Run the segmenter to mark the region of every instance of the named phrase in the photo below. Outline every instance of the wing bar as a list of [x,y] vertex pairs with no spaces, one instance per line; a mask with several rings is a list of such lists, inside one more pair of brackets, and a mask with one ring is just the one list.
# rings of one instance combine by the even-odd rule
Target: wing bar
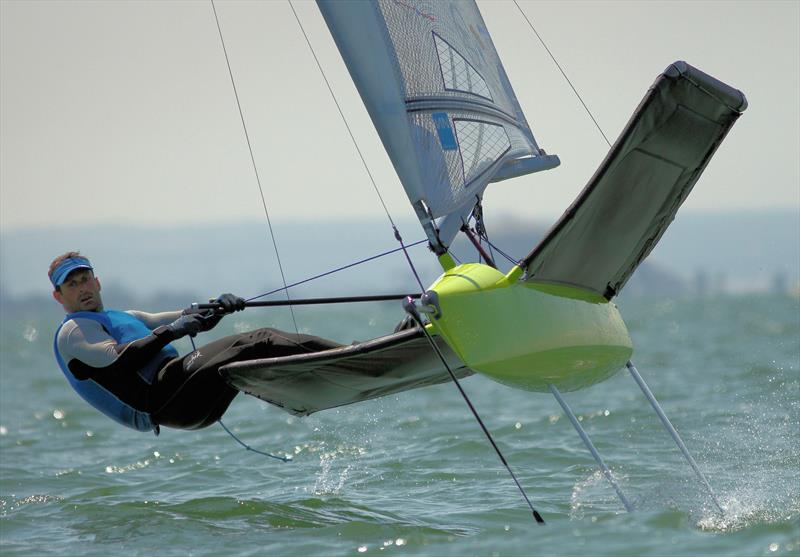
[[609,300],[619,292],[637,267],[657,243],[731,127],[748,105],[744,94],[684,62],[673,63],[655,81],[601,165],[579,196],[540,243],[523,261],[527,281],[573,285],[599,293]]

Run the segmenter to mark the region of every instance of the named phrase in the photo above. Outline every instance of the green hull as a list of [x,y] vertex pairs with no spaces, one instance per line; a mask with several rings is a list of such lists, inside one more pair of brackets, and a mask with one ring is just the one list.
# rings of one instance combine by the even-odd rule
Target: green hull
[[508,386],[533,391],[549,391],[548,384],[552,384],[562,391],[577,390],[607,379],[623,367],[632,355],[632,343],[626,327],[615,305],[601,297],[582,289],[518,281],[522,271],[517,267],[507,275],[485,265],[470,263],[450,268],[429,288],[437,293],[442,313],[438,319],[432,319],[434,332],[442,336],[468,367]]

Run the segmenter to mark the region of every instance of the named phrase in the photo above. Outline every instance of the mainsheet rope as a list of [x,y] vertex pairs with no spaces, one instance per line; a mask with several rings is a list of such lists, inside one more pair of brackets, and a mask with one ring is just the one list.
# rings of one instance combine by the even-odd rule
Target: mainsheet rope
[[284,463],[293,461],[292,455],[282,456],[267,452],[252,448],[251,446],[245,443],[228,428],[221,419],[217,421],[225,431],[238,443],[247,450],[258,454],[267,457],[282,461]]
[[[284,271],[281,259],[264,194],[259,174],[241,105],[226,47],[214,1],[210,0],[222,47],[232,86],[247,145],[252,165],[256,179],[269,231],[281,277],[286,295],[287,301],[291,301],[289,294]],[[293,308],[289,304],[289,309],[295,330],[299,335],[299,330]]]

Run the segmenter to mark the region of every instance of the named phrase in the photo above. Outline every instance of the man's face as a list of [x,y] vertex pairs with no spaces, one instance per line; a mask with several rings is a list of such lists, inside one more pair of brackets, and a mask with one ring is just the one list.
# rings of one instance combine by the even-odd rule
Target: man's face
[[61,304],[68,313],[72,313],[80,311],[103,311],[103,306],[100,293],[101,287],[99,280],[95,277],[92,271],[88,269],[78,269],[69,274],[66,281],[60,285],[60,289],[53,292],[53,297]]

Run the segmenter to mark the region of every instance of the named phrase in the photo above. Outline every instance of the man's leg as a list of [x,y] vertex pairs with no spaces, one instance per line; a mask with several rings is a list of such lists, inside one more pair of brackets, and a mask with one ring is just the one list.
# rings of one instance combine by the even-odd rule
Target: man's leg
[[341,345],[315,336],[284,332],[276,329],[265,328],[243,334],[228,336],[203,346],[182,358],[174,360],[159,372],[151,406],[155,421],[162,425],[187,429],[198,429],[210,425],[222,416],[238,392],[227,384],[218,373],[219,368],[231,362],[265,358],[279,357],[330,349]]

